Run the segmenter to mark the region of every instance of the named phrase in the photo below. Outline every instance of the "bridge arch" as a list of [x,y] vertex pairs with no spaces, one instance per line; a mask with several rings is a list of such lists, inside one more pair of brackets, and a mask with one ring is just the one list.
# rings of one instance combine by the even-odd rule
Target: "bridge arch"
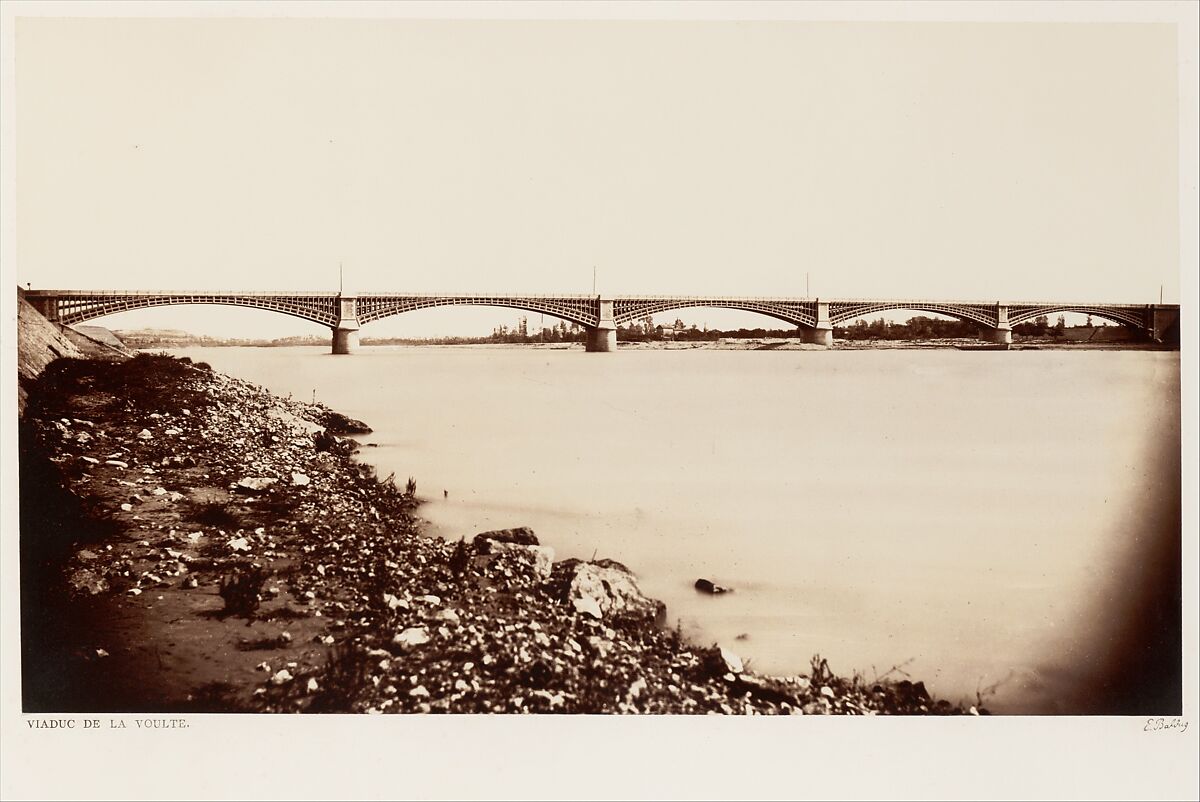
[[1141,331],[1148,330],[1145,307],[1126,305],[1118,306],[1076,304],[1049,304],[1045,305],[1032,305],[1010,306],[1008,318],[1010,325],[1015,325],[1040,316],[1070,312],[1098,317]]
[[193,293],[165,294],[109,293],[73,293],[57,295],[57,319],[66,326],[122,312],[161,306],[193,304],[228,305],[266,310],[295,317],[333,328],[338,322],[336,297],[330,294],[240,294],[236,295]]
[[993,305],[949,303],[935,303],[916,301],[896,301],[888,302],[866,301],[838,301],[830,303],[829,320],[832,325],[838,325],[852,319],[883,311],[894,310],[907,310],[941,315],[995,329],[999,324],[997,307]]
[[746,311],[761,314],[794,326],[814,327],[817,323],[817,303],[813,301],[774,301],[758,298],[705,298],[631,297],[614,299],[614,322],[618,325],[631,322],[649,315],[675,310],[704,307]]
[[361,324],[421,309],[449,306],[488,306],[510,308],[533,313],[549,315],[587,327],[595,327],[600,320],[599,301],[596,296],[526,296],[483,295],[475,296],[389,295],[359,295],[357,302],[358,319]]

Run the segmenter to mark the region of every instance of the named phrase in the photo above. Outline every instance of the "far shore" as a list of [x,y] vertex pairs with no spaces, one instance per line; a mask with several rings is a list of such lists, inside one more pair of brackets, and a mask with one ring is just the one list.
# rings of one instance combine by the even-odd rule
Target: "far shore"
[[[664,340],[631,342],[618,341],[618,351],[671,350],[775,350],[792,351],[867,350],[919,350],[942,349],[973,350],[1088,350],[1179,350],[1160,343],[1140,341],[1123,341],[1094,343],[1031,339],[1012,343],[1005,348],[975,338],[958,338],[915,340],[835,340],[830,348],[801,342],[795,339],[764,337],[760,338],[722,338],[717,340],[689,341]],[[458,349],[498,349],[583,350],[584,344],[575,342],[523,343],[481,342],[475,343],[408,342],[404,343],[367,341],[360,344],[359,349],[394,349],[414,347]],[[218,347],[328,347],[325,343],[302,343],[281,345],[232,343],[178,344],[168,343],[134,346],[137,350],[152,351]]]

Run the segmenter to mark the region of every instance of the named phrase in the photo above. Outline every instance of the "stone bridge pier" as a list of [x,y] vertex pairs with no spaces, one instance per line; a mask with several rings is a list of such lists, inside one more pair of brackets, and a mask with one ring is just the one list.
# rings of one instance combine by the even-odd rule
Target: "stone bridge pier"
[[1178,345],[1180,338],[1179,324],[1180,308],[1176,306],[1152,305],[1148,312],[1146,332],[1154,342],[1167,344]]
[[1008,306],[1003,304],[997,304],[997,326],[991,330],[990,336],[986,336],[982,339],[998,344],[1008,345],[1012,343],[1012,331],[1008,316]]
[[585,326],[586,339],[585,344],[585,352],[609,352],[617,350],[617,328],[614,318],[614,305],[612,300],[599,299],[599,323],[595,326]]
[[339,321],[332,329],[332,353],[336,355],[348,355],[353,353],[359,348],[359,331],[361,327],[357,313],[357,296],[339,295],[337,299],[339,314]]
[[818,345],[828,348],[832,347],[833,341],[833,327],[830,321],[829,312],[829,302],[818,300],[816,304],[816,324],[812,326],[800,326],[798,329],[802,343]]

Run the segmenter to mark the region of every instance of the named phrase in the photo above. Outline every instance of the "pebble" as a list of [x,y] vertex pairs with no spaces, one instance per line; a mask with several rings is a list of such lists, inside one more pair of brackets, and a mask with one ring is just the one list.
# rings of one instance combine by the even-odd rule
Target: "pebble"
[[428,631],[423,627],[412,627],[404,630],[393,637],[392,644],[403,646],[414,646],[424,644],[430,641],[430,637]]

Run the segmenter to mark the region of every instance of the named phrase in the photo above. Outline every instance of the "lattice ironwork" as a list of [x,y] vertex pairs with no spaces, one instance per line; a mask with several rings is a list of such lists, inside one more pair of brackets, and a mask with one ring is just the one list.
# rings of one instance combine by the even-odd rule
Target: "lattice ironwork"
[[448,294],[440,295],[359,293],[358,298],[358,319],[363,324],[383,318],[419,309],[454,305],[495,306],[519,309],[525,311],[550,315],[585,326],[596,326],[599,321],[599,301],[597,296],[573,295],[551,296],[527,295],[466,295]]
[[1008,322],[1013,325],[1039,316],[1071,312],[1101,317],[1140,330],[1151,330],[1153,326],[1149,312],[1150,307],[1142,305],[1096,304],[1070,304],[1047,302],[1049,303],[1025,303],[1008,305]]
[[618,324],[626,323],[651,315],[672,310],[696,307],[726,308],[760,313],[796,326],[815,326],[817,322],[817,302],[813,300],[777,299],[750,297],[720,297],[644,296],[640,297],[619,297],[614,300],[614,321]]
[[256,308],[283,313],[332,327],[338,322],[335,295],[327,293],[207,293],[203,292],[159,293],[125,292],[71,292],[55,292],[59,320],[64,324],[69,325],[120,312],[159,306],[187,304],[217,304]]
[[994,328],[999,326],[997,304],[983,304],[964,302],[937,302],[913,300],[840,300],[829,302],[829,322],[835,325],[844,321],[886,310],[898,309],[936,313]]
[[[334,328],[340,321],[337,293],[262,292],[232,293],[197,291],[158,292],[118,291],[30,290],[24,293],[28,300],[41,304],[52,317],[68,325],[124,311],[179,304],[221,304],[276,311]],[[829,324],[838,324],[853,318],[887,310],[902,309],[940,314],[986,326],[1014,325],[1038,316],[1072,312],[1096,316],[1141,330],[1153,330],[1153,305],[1042,302],[992,303],[873,299],[841,299],[827,301]],[[498,306],[551,315],[586,327],[601,324],[601,299],[594,295],[417,294],[361,293],[355,297],[359,324],[419,309],[451,305]],[[625,296],[612,298],[614,323],[619,325],[653,314],[692,307],[726,308],[760,313],[797,326],[815,326],[819,322],[818,301],[811,299],[745,297]]]

